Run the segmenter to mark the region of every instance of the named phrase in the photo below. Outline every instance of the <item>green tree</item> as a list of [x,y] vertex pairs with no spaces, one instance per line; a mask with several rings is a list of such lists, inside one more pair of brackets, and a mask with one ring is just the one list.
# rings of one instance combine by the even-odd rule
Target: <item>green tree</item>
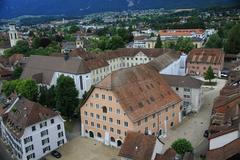
[[222,40],[218,34],[217,33],[212,35],[211,35],[208,40],[205,46],[207,48],[222,48],[223,46]]
[[23,40],[21,40],[17,42],[15,46],[11,48],[4,51],[4,55],[8,57],[16,53],[20,53],[26,55],[24,56],[28,56],[29,54],[30,49],[29,46],[28,42]]
[[20,94],[25,97],[29,99],[30,100],[36,101],[38,96],[38,87],[35,81],[31,80],[32,79],[29,79],[25,80],[20,80],[4,81],[3,86],[3,91],[6,96],[9,96],[11,93],[16,92],[18,94]]
[[115,49],[124,47],[124,43],[123,39],[119,36],[113,36],[108,42],[107,44],[107,48],[105,49],[108,49],[115,50]]
[[70,26],[69,31],[70,34],[77,33],[75,32],[79,31],[79,27],[75,25],[71,25],[73,26]]
[[157,38],[155,46],[155,48],[162,48],[162,43],[160,35],[158,35]]
[[40,86],[39,89],[39,97],[38,102],[43,105],[46,105],[47,107],[54,108],[56,106],[56,102],[55,97],[56,99],[55,91],[55,87],[53,86],[51,86],[48,90],[47,86]]
[[56,98],[56,105],[57,109],[61,112],[61,114],[69,118],[71,118],[73,115],[75,110],[78,106],[79,101],[78,98],[78,92],[75,86],[74,80],[70,77],[62,75],[58,78],[56,88],[55,87]]
[[3,84],[2,88],[3,92],[7,97],[11,95],[11,92],[12,94],[15,90],[17,85],[20,80],[14,80],[10,81],[4,81]]
[[225,43],[225,48],[224,48],[226,53],[232,54],[236,54],[240,53],[240,37],[239,39],[240,35],[240,24],[235,24],[237,25],[233,26],[231,30],[229,31],[226,44]]
[[176,141],[172,143],[171,147],[177,152],[177,154],[181,155],[183,157],[186,152],[192,152],[193,150],[193,148],[191,144],[188,140],[184,139],[180,139],[176,140]]
[[30,79],[26,79],[28,80],[21,80],[17,83],[16,90],[18,94],[20,94],[26,98],[33,101],[36,101],[38,96],[38,87],[36,82]]
[[209,66],[207,70],[204,74],[204,78],[205,80],[209,80],[209,83],[211,83],[211,80],[215,78],[215,76],[213,70],[211,66]]
[[194,45],[191,38],[187,38],[181,37],[180,39],[179,37],[176,43],[175,49],[179,51],[184,51],[182,52],[189,53],[194,47]]
[[13,75],[13,79],[17,79],[20,78],[21,75],[23,70],[22,68],[17,66],[14,70]]

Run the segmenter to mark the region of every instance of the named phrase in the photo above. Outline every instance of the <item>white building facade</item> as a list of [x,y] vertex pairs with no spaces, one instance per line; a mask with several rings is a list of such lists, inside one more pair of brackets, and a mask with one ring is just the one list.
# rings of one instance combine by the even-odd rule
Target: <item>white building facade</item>
[[[29,106],[21,106],[20,103],[28,103],[30,101],[22,97],[23,98],[17,98],[9,108],[1,117],[0,122],[1,133],[1,137],[6,144],[10,147],[12,152],[15,159],[22,160],[37,160],[48,154],[50,152],[58,148],[67,142],[65,134],[64,121],[61,116],[48,109],[39,109],[36,107],[41,107],[46,108],[38,105],[32,108],[32,113],[28,114]],[[40,121],[35,122],[28,126],[24,126],[26,127],[22,129],[21,122],[25,121],[24,119],[31,121],[31,114],[35,114],[34,112],[40,112],[37,114],[44,116],[44,115],[49,118],[44,118]],[[19,112],[19,114],[24,113],[24,116],[18,120],[20,122],[14,122],[12,115],[17,114],[15,113]],[[35,116],[36,119],[40,118]],[[35,102],[30,102],[31,103]]]
[[9,24],[9,36],[11,47],[15,46],[16,44],[19,39],[18,33],[16,29],[14,24]]

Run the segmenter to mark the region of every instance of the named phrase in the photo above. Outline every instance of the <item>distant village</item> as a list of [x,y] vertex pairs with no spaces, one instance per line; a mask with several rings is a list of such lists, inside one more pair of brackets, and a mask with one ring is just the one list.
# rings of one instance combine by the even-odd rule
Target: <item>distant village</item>
[[[48,23],[26,26],[13,22],[1,26],[0,39],[0,137],[1,145],[5,148],[7,156],[12,159],[22,160],[55,159],[89,159],[109,160],[113,159],[130,160],[191,160],[195,159],[218,160],[240,160],[240,50],[239,45],[240,27],[239,22],[233,23],[222,30],[209,26],[202,28],[198,27],[188,28],[164,28],[158,29],[144,25],[121,26],[113,27],[112,23],[119,23],[120,19],[125,22],[135,16],[158,15],[168,16],[169,13],[152,10],[148,12],[134,12],[129,17],[127,13],[122,13],[115,19],[116,14],[107,14],[98,22],[93,18],[87,18],[77,21],[64,19]],[[179,24],[186,24],[190,17],[181,16]],[[184,10],[173,12],[176,14],[188,12]],[[206,17],[213,13],[203,12]],[[234,17],[239,19],[239,14]]]

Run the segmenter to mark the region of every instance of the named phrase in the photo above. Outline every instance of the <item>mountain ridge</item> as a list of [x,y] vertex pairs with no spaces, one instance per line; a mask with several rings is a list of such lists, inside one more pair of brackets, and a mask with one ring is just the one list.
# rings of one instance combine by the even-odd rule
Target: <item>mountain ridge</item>
[[167,0],[169,1],[161,0],[77,0],[79,1],[73,0],[67,0],[69,1],[63,0],[0,0],[0,18],[12,18],[24,15],[58,15],[75,16],[79,16],[98,12],[113,11],[135,10],[152,9],[163,8],[167,9],[188,8],[202,8],[212,6],[233,4],[238,2],[238,0],[200,0],[202,1],[196,0]]

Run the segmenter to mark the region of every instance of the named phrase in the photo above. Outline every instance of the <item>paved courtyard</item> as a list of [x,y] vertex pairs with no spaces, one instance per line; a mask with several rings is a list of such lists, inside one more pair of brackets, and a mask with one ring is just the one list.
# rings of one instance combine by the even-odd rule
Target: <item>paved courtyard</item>
[[[62,158],[59,159],[62,160],[119,160],[121,159],[117,156],[119,151],[118,149],[106,146],[101,143],[98,142],[88,138],[80,137],[76,137],[78,138],[75,138],[70,141],[61,148],[58,151],[62,154]],[[55,160],[57,159],[50,155],[49,155],[45,158],[48,160]]]
[[[165,146],[164,148],[165,150],[171,146],[171,145],[176,139],[181,138],[185,138],[189,140],[192,144],[194,148],[199,148],[200,144],[205,147],[202,148],[206,149],[207,145],[207,140],[203,136],[204,132],[208,127],[209,125],[211,112],[214,99],[218,96],[221,89],[225,84],[225,80],[221,80],[219,79],[217,80],[217,84],[218,85],[213,88],[209,87],[208,88],[204,88],[204,92],[203,105],[199,113],[195,113],[186,117],[180,125],[175,128],[168,131],[168,137],[161,139],[165,142]],[[204,145],[201,143],[205,143]]]
[[[225,84],[225,80],[217,80],[218,84],[213,89],[212,87],[204,88],[204,100],[201,110],[197,113],[187,116],[179,126],[168,131],[168,137],[162,140],[165,144],[164,150],[168,149],[175,140],[179,138],[185,138],[189,140],[192,144],[194,148],[198,155],[205,150],[207,150],[207,140],[203,136],[204,131],[208,128],[209,124],[212,107],[213,102],[214,98],[218,96],[221,89]],[[74,159],[79,160],[121,160],[117,155],[120,149],[117,149],[103,145],[102,143],[83,137],[77,136],[71,140],[61,148],[59,150],[63,157],[59,160],[70,160]],[[55,158],[48,154],[47,160],[55,160]]]

